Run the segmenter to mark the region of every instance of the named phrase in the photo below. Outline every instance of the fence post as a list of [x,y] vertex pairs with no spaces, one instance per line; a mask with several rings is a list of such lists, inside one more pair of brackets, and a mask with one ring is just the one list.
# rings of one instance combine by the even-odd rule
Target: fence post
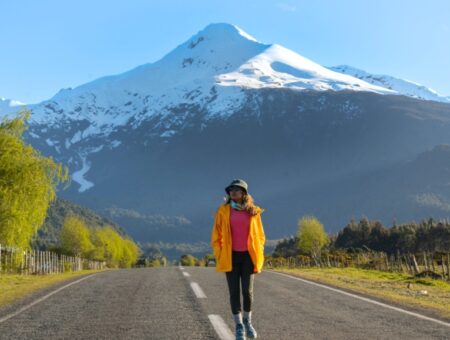
[[441,257],[441,267],[443,274],[442,276],[445,280],[446,276],[445,263],[445,259],[443,255]]
[[447,256],[447,275],[449,281],[450,279],[450,253],[448,253]]
[[419,267],[416,260],[415,256],[413,253],[412,258],[413,266],[415,274],[418,274],[419,272]]
[[385,260],[386,270],[386,271],[390,271],[390,267],[391,269],[388,257],[386,253],[383,253],[383,256]]
[[423,255],[424,265],[425,271],[428,271],[428,265],[426,253],[424,250]]
[[432,253],[430,253],[431,260],[431,264],[433,272],[436,272],[435,264],[434,263],[434,252]]

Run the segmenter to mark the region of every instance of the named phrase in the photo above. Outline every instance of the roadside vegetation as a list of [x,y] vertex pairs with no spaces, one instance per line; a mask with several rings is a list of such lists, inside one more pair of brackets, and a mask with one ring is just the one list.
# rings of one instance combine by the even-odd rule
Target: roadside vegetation
[[[25,142],[23,135],[27,128],[26,123],[32,112],[24,110],[13,117],[4,118],[0,123],[0,307],[53,284],[109,268],[128,268],[135,264],[140,253],[139,247],[115,226],[109,225],[95,215],[67,202],[62,202],[58,205],[80,210],[83,214],[67,214],[63,217],[59,214],[53,214],[49,220],[47,215],[50,205],[55,202],[57,189],[61,184],[70,185],[68,168],[62,164],[57,163],[50,157],[45,157],[41,153]],[[47,224],[44,233],[39,233],[46,220],[54,223]],[[60,225],[55,229],[49,225]]]
[[83,271],[72,272],[68,272],[56,275],[16,275],[10,274],[4,275],[0,275],[0,308],[16,301],[40,290],[47,288],[55,284],[67,281],[97,272],[97,270],[81,270]]
[[296,268],[280,267],[275,270],[303,278],[352,291],[356,293],[360,293],[382,299],[388,302],[392,302],[397,303],[406,307],[425,308],[433,311],[437,314],[450,319],[450,283],[445,281],[428,278],[416,278],[407,274],[383,272],[381,271],[356,268],[321,268],[317,267],[309,268]]
[[435,221],[431,219],[418,224],[414,223],[394,226],[388,230],[380,222],[363,219],[358,223],[352,222],[336,235],[327,235],[323,226],[315,217],[308,216],[300,219],[296,236],[279,242],[272,255],[267,255],[265,259],[265,269],[271,269],[374,297],[406,306],[427,309],[443,317],[450,318],[450,225],[448,221]]
[[[60,256],[76,257],[99,262],[104,262],[109,267],[117,267],[128,268],[135,264],[141,250],[132,240],[121,234],[113,226],[94,223],[88,224],[85,219],[75,215],[66,215],[57,236],[57,242],[51,245],[39,242],[39,231],[44,224],[49,207],[56,199],[56,192],[60,184],[69,184],[69,172],[67,167],[54,161],[51,157],[46,157],[24,141],[24,134],[31,111],[23,110],[13,117],[5,117],[0,123],[0,274],[6,270],[10,274],[16,271],[22,274],[30,274],[30,268],[39,269],[36,273],[51,273],[64,271],[59,268]],[[40,258],[37,258],[32,250],[39,244],[48,246],[44,249],[38,249]],[[79,265],[71,268],[86,269]]]

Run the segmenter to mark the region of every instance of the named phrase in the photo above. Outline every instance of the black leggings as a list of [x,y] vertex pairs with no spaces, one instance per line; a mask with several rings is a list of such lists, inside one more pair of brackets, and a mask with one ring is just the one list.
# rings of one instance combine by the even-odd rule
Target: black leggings
[[230,295],[230,301],[232,313],[235,314],[241,312],[240,289],[240,284],[242,281],[243,305],[244,311],[249,312],[250,313],[253,299],[253,286],[254,276],[253,274],[254,266],[248,251],[232,251],[232,272],[226,272],[226,276]]

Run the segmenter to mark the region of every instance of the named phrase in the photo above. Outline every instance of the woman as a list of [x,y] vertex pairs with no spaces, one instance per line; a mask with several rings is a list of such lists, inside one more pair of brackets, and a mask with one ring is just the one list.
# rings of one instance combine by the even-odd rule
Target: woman
[[[260,273],[264,262],[264,251],[265,235],[261,219],[262,209],[254,204],[252,198],[248,193],[248,186],[246,182],[240,179],[235,179],[225,189],[227,196],[226,202],[220,206],[216,212],[212,234],[211,243],[216,260],[216,272],[225,272],[229,291],[231,308],[236,325],[236,339],[245,339],[244,329],[247,337],[252,339],[256,338],[257,334],[251,322],[251,310],[253,299],[253,282],[255,273]],[[244,314],[242,319],[240,297],[240,281],[242,281],[243,306]]]

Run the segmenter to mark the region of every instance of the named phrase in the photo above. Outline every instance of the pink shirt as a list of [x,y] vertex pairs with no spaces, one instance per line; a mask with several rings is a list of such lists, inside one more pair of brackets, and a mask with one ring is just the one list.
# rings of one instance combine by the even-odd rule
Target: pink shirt
[[239,251],[247,251],[248,249],[247,243],[248,239],[249,232],[250,218],[250,214],[246,211],[239,211],[231,208],[230,216],[230,220],[232,239],[232,250]]

